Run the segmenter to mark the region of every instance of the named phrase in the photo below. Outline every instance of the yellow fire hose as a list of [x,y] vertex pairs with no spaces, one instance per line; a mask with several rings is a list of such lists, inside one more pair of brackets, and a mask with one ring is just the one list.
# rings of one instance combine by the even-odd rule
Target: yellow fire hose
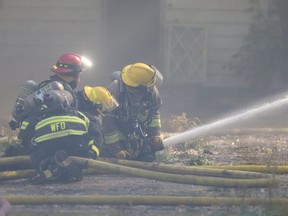
[[[234,171],[225,170],[219,171],[221,170],[210,171],[215,174],[217,171],[219,177],[222,171],[222,176],[230,177],[230,178],[210,177],[205,177],[193,176],[193,170],[197,170],[191,167],[191,172],[184,176],[182,172],[175,174],[168,173],[164,173],[167,169],[162,172],[161,166],[157,171],[153,171],[142,169],[126,166],[115,164],[97,160],[93,160],[84,158],[76,157],[70,157],[74,162],[81,165],[86,168],[90,168],[96,170],[100,172],[113,173],[120,173],[140,177],[162,181],[178,183],[185,184],[189,184],[207,186],[235,187],[266,187],[271,186],[277,184],[271,176],[267,175],[252,173],[247,173],[244,175],[255,178],[251,179],[230,179],[233,177],[238,177],[244,173]],[[31,171],[25,172],[17,171],[12,171],[8,172],[4,172],[0,174],[0,180],[5,180],[18,177],[23,179],[23,175],[31,176]],[[29,160],[29,156],[20,156],[22,157],[8,158],[0,158],[0,166],[3,164],[20,163],[18,162],[24,163]],[[123,163],[124,163],[123,159],[118,161]],[[198,171],[202,171],[201,167]],[[139,161],[138,165],[142,163]],[[175,173],[175,167],[173,167],[174,171]],[[146,162],[141,164],[147,164]],[[209,173],[209,169],[206,173]]]
[[[259,173],[259,177],[256,173],[241,175],[241,172],[232,172],[228,175],[229,179],[221,178],[201,177],[192,175],[194,170],[197,174],[209,175],[211,169],[212,175],[221,175],[218,172],[230,172],[230,170],[216,170],[217,172],[212,171],[214,168],[209,169],[205,172],[205,168],[196,169],[196,167],[186,167],[162,165],[163,164],[145,163],[132,161],[105,159],[94,160],[76,157],[70,157],[74,162],[89,169],[84,169],[84,174],[119,173],[156,180],[187,184],[211,186],[236,187],[267,187],[275,185],[276,182],[272,179],[270,175]],[[23,204],[41,205],[42,204],[90,204],[99,205],[106,204],[153,205],[201,205],[205,206],[214,205],[240,205],[244,204],[251,205],[265,205],[269,204],[279,206],[287,206],[288,199],[273,199],[271,200],[251,198],[227,197],[169,196],[143,196],[127,195],[111,196],[107,195],[95,196],[29,196],[24,195],[22,196],[5,196],[12,205]],[[8,171],[0,173],[0,180],[30,177],[34,170],[21,170],[17,171]],[[7,165],[29,163],[29,156],[20,156],[22,157],[4,158],[0,158],[0,166],[3,164]],[[244,177],[245,175],[249,178],[253,176],[257,178],[251,179],[231,179],[231,177]],[[157,167],[156,171],[150,171],[151,167]],[[135,163],[135,167],[142,167],[139,169],[131,166]],[[173,172],[176,174],[165,173],[163,172]],[[176,172],[178,167],[179,172]]]
[[203,177],[188,175],[176,174],[172,174],[152,171],[130,167],[105,162],[101,161],[77,157],[72,156],[71,158],[73,162],[82,166],[85,168],[97,169],[110,171],[116,173],[120,173],[139,177],[151,179],[168,182],[172,182],[176,183],[197,185],[208,186],[234,187],[267,187],[275,185],[276,182],[271,178],[244,179],[229,179],[214,177],[213,178],[209,177]]
[[34,172],[34,170],[16,170],[14,171],[8,171],[0,172],[0,181],[16,179],[28,178],[32,176]]
[[[0,181],[11,180],[16,179],[29,178],[33,176],[34,172],[33,168],[28,170],[22,170],[6,171],[0,172]],[[111,173],[103,171],[101,171],[93,169],[85,169],[84,171],[84,175],[92,175],[107,174],[111,174]]]
[[219,166],[211,165],[207,166],[200,166],[204,169],[208,168],[215,169],[220,169],[237,170],[248,171],[265,173],[280,174],[287,174],[288,172],[288,166],[274,166],[256,165],[217,165]]
[[161,205],[192,205],[201,206],[222,205],[226,205],[230,206],[235,205],[241,205],[245,204],[250,205],[268,205],[280,207],[286,207],[288,204],[288,199],[261,199],[251,198],[229,197],[222,197],[182,196],[149,196],[127,195],[117,195],[119,196],[111,195],[94,195],[90,196],[86,195],[75,196],[67,195],[59,196],[61,195],[53,196],[38,196],[25,195],[21,196],[6,196],[7,200],[13,205],[23,205],[27,204],[32,205],[37,205],[68,204],[73,205],[77,204],[94,205]]
[[[195,185],[210,186],[235,187],[267,187],[272,186],[277,184],[277,182],[271,178],[240,179],[229,179],[214,177],[216,178],[206,177],[201,177],[189,175],[174,174],[170,174],[159,172],[138,169],[134,168],[111,164],[103,162],[90,160],[88,166],[91,169],[85,169],[84,172],[85,175],[90,174],[103,174],[102,170],[107,169],[106,174],[113,173],[119,173],[126,174],[134,176],[157,180],[161,181]],[[10,171],[0,172],[0,181],[16,179],[25,178],[30,178],[33,174],[34,170],[17,170],[15,171]],[[73,160],[77,163],[83,164],[83,159],[73,158]]]
[[[124,160],[120,160],[109,158],[103,158],[103,157],[98,160],[102,161],[120,165],[150,170],[170,173],[181,174],[188,174],[209,176],[220,177],[243,178],[265,178],[269,176],[263,175],[258,172],[265,173],[288,173],[288,166],[268,166],[260,165],[224,166],[180,166],[163,164]],[[19,165],[17,164],[25,165],[29,166],[29,156],[17,156],[11,157],[0,158],[0,166],[11,165]],[[104,169],[102,172],[111,173]],[[240,172],[244,170],[246,172]],[[233,171],[238,170],[239,172]]]
[[[275,174],[284,173],[288,173],[288,166],[262,166],[258,165],[240,166],[214,166],[186,167],[171,165],[138,162],[134,161],[118,160],[99,158],[99,160],[92,160],[75,157],[70,157],[73,161],[86,167],[84,174],[119,173],[163,181],[173,182],[187,184],[211,186],[236,187],[267,187],[275,185],[276,182],[271,178],[273,176],[262,173],[271,173]],[[33,205],[50,204],[86,204],[101,205],[105,204],[142,205],[195,205],[199,206],[222,205],[272,205],[284,207],[288,206],[288,199],[266,199],[248,198],[230,197],[170,196],[146,196],[124,195],[115,196],[115,195],[88,196],[84,195],[76,196],[36,196],[24,195],[22,196],[6,196],[7,200],[13,205],[18,205],[29,204]],[[29,177],[33,174],[34,170],[20,170],[16,171],[8,171],[0,173],[0,181],[3,180]],[[29,165],[29,156],[18,156],[9,158],[0,158],[0,167],[4,165],[23,164]],[[199,175],[210,176],[205,178],[192,175]],[[208,178],[213,176],[215,178]]]
[[[182,174],[189,174],[215,176],[215,177],[219,176],[223,176],[228,177],[230,176],[234,178],[240,178],[242,174],[239,173],[239,176],[236,175],[236,173],[229,173],[234,170],[252,172],[268,173],[277,174],[288,174],[288,166],[278,166],[256,165],[219,165],[213,166],[215,165],[203,166],[193,166],[187,167],[154,163],[149,163],[134,161],[124,160],[120,160],[108,158],[99,158],[100,161],[119,164],[121,165],[134,167],[139,168],[152,170],[164,172]],[[0,166],[11,165],[15,165],[19,164],[28,166],[30,163],[29,156],[17,156],[13,157],[8,157],[0,158]],[[249,178],[249,177],[253,178],[254,173],[249,173],[246,175],[245,173],[243,177]],[[215,169],[221,169],[216,171]]]
[[240,171],[233,169],[233,170],[217,167],[210,168],[208,167],[201,168],[204,166],[191,167],[193,166],[183,166],[171,165],[156,163],[152,163],[135,161],[125,160],[106,158],[99,158],[100,161],[126,166],[133,167],[141,169],[156,171],[168,173],[181,174],[193,175],[208,176],[216,177],[235,178],[268,178],[272,176],[270,175],[257,172],[252,172],[248,170],[244,171]]
[[25,165],[29,165],[30,163],[30,157],[28,156],[17,156],[13,157],[6,157],[0,158],[0,167],[8,165],[19,165],[17,164]]

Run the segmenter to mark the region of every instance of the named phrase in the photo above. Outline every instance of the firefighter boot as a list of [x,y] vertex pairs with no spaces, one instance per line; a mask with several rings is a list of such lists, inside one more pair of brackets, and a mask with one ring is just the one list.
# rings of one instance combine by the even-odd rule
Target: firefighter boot
[[155,152],[148,152],[150,153],[140,154],[138,158],[136,158],[137,161],[148,162],[153,162],[156,158]]
[[66,183],[72,182],[76,182],[82,180],[83,176],[82,170],[78,165],[74,164],[73,163],[66,152],[64,150],[60,150],[56,152],[54,157],[55,161],[62,169],[62,174],[60,178],[58,179]]
[[50,181],[56,179],[61,173],[61,168],[54,163],[53,163],[51,158],[47,158],[43,160],[42,160],[34,176],[31,177],[29,181],[31,182],[29,183],[36,185],[45,183],[46,181]]
[[152,150],[150,146],[146,144],[147,145],[143,145],[140,153],[136,159],[138,161],[149,162],[153,162],[156,158],[155,151]]

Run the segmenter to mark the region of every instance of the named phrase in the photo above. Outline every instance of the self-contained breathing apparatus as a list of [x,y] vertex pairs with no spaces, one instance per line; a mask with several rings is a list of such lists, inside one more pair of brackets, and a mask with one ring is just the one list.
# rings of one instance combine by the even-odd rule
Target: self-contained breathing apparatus
[[32,115],[38,114],[41,112],[56,110],[60,108],[71,107],[75,102],[73,95],[68,91],[63,89],[65,88],[60,82],[56,81],[48,82],[41,86],[41,84],[38,86],[35,81],[31,80],[27,80],[29,81],[24,82],[21,87],[19,95],[16,100],[12,113],[15,120],[10,120],[9,124],[12,130],[17,129],[20,125],[22,121],[26,119]]
[[128,134],[127,146],[127,150],[129,153],[131,158],[133,159],[137,158],[140,154],[147,154],[151,153],[151,149],[149,145],[148,144],[148,137],[147,133],[143,130],[143,126],[141,125],[137,119],[133,119],[129,122],[131,122],[132,128],[132,132]]

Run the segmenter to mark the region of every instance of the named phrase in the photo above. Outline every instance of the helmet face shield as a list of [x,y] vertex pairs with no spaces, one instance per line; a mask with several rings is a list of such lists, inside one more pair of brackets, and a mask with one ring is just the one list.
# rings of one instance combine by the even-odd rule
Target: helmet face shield
[[146,86],[148,87],[146,88],[149,88],[155,85],[156,83],[156,79],[157,81],[156,77],[156,73],[154,73],[154,75],[149,83],[148,82]]
[[163,82],[163,76],[161,72],[153,65],[150,65],[151,68],[155,71],[156,75],[155,74],[156,78],[156,82],[155,80],[156,84],[156,85],[161,86]]
[[114,98],[106,88],[98,86],[99,87],[95,87],[85,86],[83,91],[84,93],[85,98],[87,98],[91,103],[94,108],[103,116],[105,113],[110,112],[119,106],[119,105],[118,101]]
[[118,101],[114,98],[115,97],[111,95],[110,98],[102,102],[102,104],[101,108],[98,108],[97,110],[102,116],[105,115],[105,114],[110,112],[117,108],[119,105]]

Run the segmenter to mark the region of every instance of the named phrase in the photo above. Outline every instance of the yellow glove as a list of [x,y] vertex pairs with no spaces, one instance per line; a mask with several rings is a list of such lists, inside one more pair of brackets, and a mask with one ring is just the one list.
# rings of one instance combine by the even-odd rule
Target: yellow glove
[[88,157],[94,159],[95,159],[99,156],[100,152],[100,149],[94,144],[94,140],[90,140],[88,143]]
[[151,147],[152,151],[156,152],[159,151],[163,150],[164,148],[163,140],[161,136],[154,136],[149,138],[149,143]]
[[131,156],[129,152],[125,150],[122,150],[120,151],[115,154],[115,158],[120,159],[126,159],[130,157]]

